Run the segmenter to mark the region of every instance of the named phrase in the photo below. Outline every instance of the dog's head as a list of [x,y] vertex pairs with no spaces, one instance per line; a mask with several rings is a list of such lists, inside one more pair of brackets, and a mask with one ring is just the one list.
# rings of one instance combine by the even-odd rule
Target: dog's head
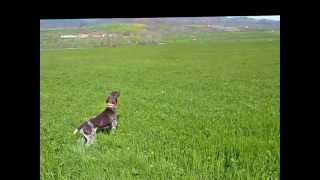
[[107,107],[114,109],[117,107],[118,101],[118,97],[120,96],[120,92],[118,91],[114,91],[107,97],[106,101],[107,105]]

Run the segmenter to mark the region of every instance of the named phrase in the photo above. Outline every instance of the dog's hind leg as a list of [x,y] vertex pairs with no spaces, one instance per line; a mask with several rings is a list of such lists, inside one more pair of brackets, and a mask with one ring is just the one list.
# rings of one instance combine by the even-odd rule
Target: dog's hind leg
[[88,136],[88,140],[86,144],[87,145],[88,145],[92,144],[96,136],[93,134]]
[[88,145],[92,144],[96,137],[96,134],[97,128],[94,128],[90,135],[87,135],[86,137],[88,140],[89,141],[85,144]]
[[88,146],[89,145],[92,143],[92,140],[90,136],[87,138],[87,139],[86,143],[84,144]]
[[87,144],[88,140],[84,135],[82,138],[82,142],[83,144]]
[[91,143],[95,140],[96,136],[96,134],[97,128],[95,128],[92,133],[91,136]]
[[85,144],[88,145],[92,144],[93,138],[93,134],[89,134],[91,135],[85,135],[85,137],[87,140]]
[[82,136],[84,140],[84,144],[89,144],[91,142],[91,138],[90,135],[85,134],[83,130],[84,129],[80,129],[80,131],[79,131]]

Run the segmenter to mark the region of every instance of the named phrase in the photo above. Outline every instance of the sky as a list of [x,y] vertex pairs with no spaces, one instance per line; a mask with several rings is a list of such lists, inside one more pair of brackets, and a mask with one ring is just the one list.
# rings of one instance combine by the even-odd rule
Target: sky
[[257,19],[265,19],[272,20],[276,20],[280,21],[280,16],[246,16],[249,17]]

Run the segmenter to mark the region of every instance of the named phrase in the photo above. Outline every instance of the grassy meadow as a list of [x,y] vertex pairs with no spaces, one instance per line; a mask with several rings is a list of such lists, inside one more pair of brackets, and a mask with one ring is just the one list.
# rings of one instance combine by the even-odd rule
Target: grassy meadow
[[[279,115],[280,97],[280,37],[279,32],[260,31],[262,32],[219,32],[203,34],[195,40],[187,37],[172,40],[160,45],[130,46],[111,48],[93,48],[40,51],[40,82],[41,118],[40,122],[41,180],[62,179],[86,180],[91,179],[179,179],[183,180],[222,179],[279,179],[280,169],[280,119]],[[105,107],[105,98],[113,90],[120,90],[119,106],[117,112],[120,116],[118,130],[114,136],[98,132],[96,141],[88,148],[79,142],[80,136],[72,134],[74,129],[90,117],[99,114]]]

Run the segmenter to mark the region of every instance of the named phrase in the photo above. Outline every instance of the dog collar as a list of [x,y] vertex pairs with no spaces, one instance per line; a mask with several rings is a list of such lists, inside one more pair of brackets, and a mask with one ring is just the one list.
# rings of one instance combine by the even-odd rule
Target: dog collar
[[115,108],[116,107],[115,104],[109,103],[107,103],[107,107],[110,108]]

